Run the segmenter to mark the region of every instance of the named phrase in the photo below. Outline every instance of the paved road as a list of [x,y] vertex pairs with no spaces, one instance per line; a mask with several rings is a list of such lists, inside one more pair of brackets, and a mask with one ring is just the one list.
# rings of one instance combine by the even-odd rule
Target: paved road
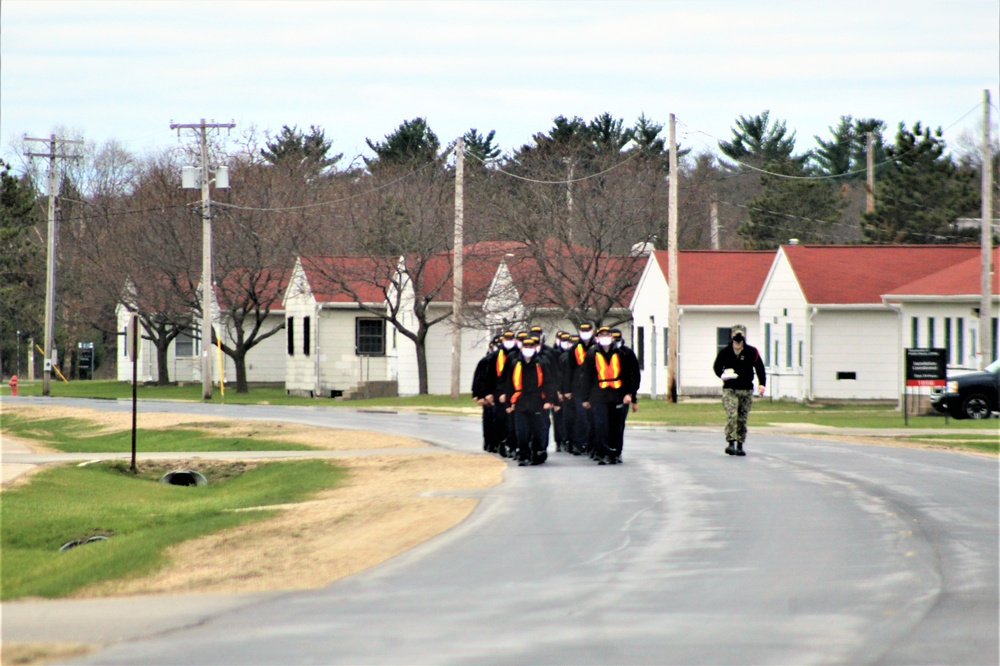
[[[457,528],[381,566],[317,591],[205,598],[201,608],[192,597],[4,604],[4,638],[16,639],[42,620],[98,635],[131,639],[80,662],[107,664],[514,663],[835,664],[996,664],[1000,660],[998,580],[998,460],[938,451],[860,445],[752,432],[746,459],[724,456],[718,433],[629,428],[623,466],[605,467],[557,453],[541,468],[508,468],[503,485],[488,491],[472,516]],[[466,418],[302,408],[193,405],[182,406],[187,411],[413,434],[454,450],[478,450],[477,421]],[[143,403],[142,411],[176,411],[177,403]],[[128,409],[128,405],[101,402],[108,409]]]

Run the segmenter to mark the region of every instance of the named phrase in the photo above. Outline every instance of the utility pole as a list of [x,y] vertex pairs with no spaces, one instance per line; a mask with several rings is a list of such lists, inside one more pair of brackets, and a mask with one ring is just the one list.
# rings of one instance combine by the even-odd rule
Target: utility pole
[[981,204],[981,296],[979,322],[979,330],[980,350],[978,367],[981,371],[991,361],[992,343],[991,318],[992,282],[991,260],[992,256],[992,163],[990,91],[984,89],[983,114]]
[[710,236],[712,249],[716,251],[720,249],[718,213],[718,201],[713,197],[710,203]]
[[669,143],[668,236],[668,280],[669,296],[667,382],[666,394],[669,402],[676,403],[678,398],[677,389],[677,355],[679,331],[678,274],[678,175],[675,115],[671,112],[669,126]]
[[51,388],[51,377],[53,362],[56,266],[57,230],[57,210],[56,199],[58,195],[59,181],[56,159],[79,159],[78,155],[64,154],[57,152],[61,147],[70,144],[80,144],[84,142],[57,138],[54,133],[48,138],[33,138],[25,136],[24,141],[49,143],[49,149],[47,153],[26,152],[25,156],[49,158],[47,180],[48,210],[46,283],[46,294],[44,320],[44,347],[43,396],[49,396]]
[[[200,140],[200,184],[202,199],[203,245],[202,280],[201,368],[202,372],[203,399],[210,400],[212,396],[212,365],[210,352],[212,341],[212,239],[211,216],[210,182],[208,162],[207,135],[209,129],[234,128],[236,123],[206,123],[205,119],[201,119],[200,123],[194,124],[170,123],[171,130],[192,129]],[[226,184],[219,183],[218,187],[228,187],[228,173],[225,172]],[[185,184],[184,187],[194,187],[194,184]]]
[[866,211],[871,214],[874,210],[874,133],[869,130],[866,134]]
[[459,136],[455,149],[456,160],[455,191],[453,279],[453,315],[451,385],[451,399],[458,399],[460,394],[462,323],[463,283],[464,217],[464,138]]

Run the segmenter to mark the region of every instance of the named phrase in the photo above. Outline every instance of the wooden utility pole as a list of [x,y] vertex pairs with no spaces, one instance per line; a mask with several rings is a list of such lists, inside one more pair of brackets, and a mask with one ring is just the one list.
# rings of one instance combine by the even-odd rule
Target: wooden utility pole
[[463,282],[464,222],[464,138],[459,136],[455,149],[456,160],[455,191],[454,243],[453,268],[453,313],[451,385],[451,399],[458,399],[460,394],[462,325]]
[[193,129],[200,139],[200,184],[202,199],[203,242],[202,283],[201,367],[203,390],[203,399],[208,400],[212,399],[212,362],[211,358],[212,334],[212,242],[210,185],[211,178],[208,163],[207,133],[209,129],[223,128],[230,129],[235,127],[235,123],[206,123],[203,118],[198,124],[170,124],[170,129]]
[[714,250],[720,250],[718,210],[718,201],[713,197],[710,203],[710,230],[711,248]]
[[44,361],[42,395],[50,396],[52,367],[55,362],[53,356],[56,276],[57,224],[57,206],[56,201],[59,191],[59,177],[55,159],[79,159],[78,155],[62,154],[57,151],[66,144],[80,144],[84,142],[57,138],[53,133],[49,138],[36,138],[24,137],[24,141],[49,143],[49,149],[47,153],[26,152],[25,156],[49,158],[47,178],[48,212],[46,280],[46,290],[44,320]]
[[667,377],[666,393],[669,402],[676,403],[678,398],[677,391],[677,355],[679,332],[678,273],[678,176],[675,115],[671,113],[669,124],[669,144],[668,235],[668,278],[669,300]]
[[866,185],[866,212],[871,213],[874,211],[874,133],[870,131],[866,133],[866,174],[867,178]]
[[992,163],[990,94],[988,89],[984,90],[983,115],[981,204],[981,297],[979,323],[980,352],[978,358],[978,366],[981,370],[994,359],[990,358],[992,349],[991,312],[992,288],[992,269],[991,265],[992,251]]

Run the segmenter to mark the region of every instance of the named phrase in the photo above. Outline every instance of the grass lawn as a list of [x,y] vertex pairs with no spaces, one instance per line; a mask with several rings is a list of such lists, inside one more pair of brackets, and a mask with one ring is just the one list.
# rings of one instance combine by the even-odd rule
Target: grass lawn
[[[93,433],[95,429],[92,423],[82,419],[71,418],[33,419],[14,413],[5,413],[3,417],[3,430],[13,436],[36,440],[52,448],[65,452],[91,452],[98,453],[131,451],[131,429]],[[313,448],[306,445],[274,440],[239,437],[218,437],[194,428],[174,428],[170,429],[136,429],[137,449],[143,453],[183,451],[188,452],[307,450]]]
[[[209,478],[209,485],[198,487],[174,486],[157,482],[163,470],[144,465],[145,475],[133,476],[124,462],[101,463],[84,466],[61,466],[40,471],[29,483],[3,491],[3,529],[0,538],[0,564],[3,574],[0,584],[0,599],[8,600],[26,596],[62,597],[95,582],[149,573],[165,563],[164,550],[178,542],[272,516],[273,511],[238,511],[242,509],[305,500],[317,491],[335,486],[346,473],[327,461],[305,460],[247,465],[234,473],[230,463],[206,463],[198,469]],[[63,544],[99,535],[110,538],[59,552]]]
[[[776,423],[805,423],[830,427],[887,428],[904,428],[904,418],[893,403],[799,403],[792,401],[772,401],[767,398],[756,400],[750,418],[751,427]],[[417,396],[348,401],[319,398],[290,397],[282,387],[252,387],[246,395],[227,390],[224,399],[217,388],[213,393],[212,403],[294,405],[337,408],[426,409],[434,412],[477,414],[479,409],[465,393],[456,401],[447,396]],[[725,422],[720,400],[683,400],[676,404],[646,398],[640,400],[640,411],[630,416],[630,421],[671,426],[721,426]],[[131,399],[131,385],[113,380],[81,381],[68,383],[54,381],[50,384],[53,397],[70,397],[116,399]],[[943,415],[910,416],[909,428],[945,428],[958,431],[975,430],[998,432],[997,419],[978,420],[946,420]],[[137,394],[139,399],[172,400],[202,402],[200,385],[191,384],[184,386],[139,386]],[[20,394],[30,396],[41,396],[41,381],[21,384]],[[0,392],[6,402],[11,391],[4,384]]]

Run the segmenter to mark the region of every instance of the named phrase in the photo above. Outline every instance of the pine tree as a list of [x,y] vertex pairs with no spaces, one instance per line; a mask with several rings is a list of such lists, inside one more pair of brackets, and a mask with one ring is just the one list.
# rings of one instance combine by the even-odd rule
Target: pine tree
[[917,122],[910,131],[900,122],[895,144],[886,148],[888,166],[875,186],[875,210],[863,216],[863,233],[866,241],[876,243],[944,243],[967,242],[975,238],[979,231],[957,229],[954,224],[957,218],[968,215],[975,215],[980,203],[980,195],[975,170],[958,168],[945,152],[946,147],[940,127],[933,132]]
[[307,135],[295,126],[291,127],[285,125],[278,136],[267,142],[267,147],[260,150],[262,155],[271,164],[304,169],[308,175],[314,177],[328,171],[343,157],[342,153],[334,155],[328,154],[332,147],[332,140],[327,140],[322,129],[314,125],[310,126],[310,131]]

